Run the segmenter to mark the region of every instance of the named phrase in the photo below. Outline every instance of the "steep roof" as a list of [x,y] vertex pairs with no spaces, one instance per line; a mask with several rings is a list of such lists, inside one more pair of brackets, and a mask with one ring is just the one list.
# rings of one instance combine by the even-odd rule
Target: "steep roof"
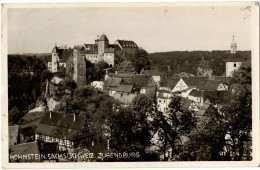
[[194,89],[189,93],[189,96],[200,97],[201,95],[201,91]]
[[85,121],[85,117],[83,116],[76,116],[75,122],[74,119],[74,115],[65,114],[65,113],[52,112],[50,118],[50,112],[46,112],[39,125],[37,129],[36,128],[36,133],[54,137],[62,138],[66,138],[70,140],[76,140],[78,133],[80,130],[84,125]]
[[108,41],[108,39],[105,34],[102,34],[100,38],[99,37],[99,41]]
[[181,98],[181,102],[183,111],[184,110],[189,110],[187,109],[191,106],[192,100],[182,97]]
[[200,89],[208,91],[213,91],[217,90],[217,89],[221,83],[221,81],[213,80],[206,80],[204,83],[202,88]]
[[105,81],[104,83],[105,87],[115,87],[119,86],[122,81],[122,78],[116,77],[108,77]]
[[167,87],[171,89],[173,89],[176,85],[180,79],[181,78],[171,78],[167,79],[163,81],[160,82],[160,86],[163,87]]
[[111,89],[112,90],[119,92],[125,92],[129,93],[132,92],[133,86],[133,84],[120,84],[120,85]]
[[[40,150],[38,142],[32,142],[28,143],[25,143],[17,145],[13,145],[9,146],[10,151],[10,155],[23,155],[36,154],[40,154]],[[28,156],[27,159],[19,159],[18,162],[41,162],[41,160],[40,155],[37,160],[35,156],[31,156],[29,160]],[[10,162],[17,162],[16,160],[11,157]]]
[[65,62],[63,63],[67,62],[68,59],[73,56],[73,49],[60,49],[59,55],[60,61],[58,62]]
[[230,81],[232,77],[220,76],[216,76],[215,75],[214,80],[222,81],[224,83],[229,83],[229,81]]
[[163,74],[158,70],[143,70],[142,69],[141,74],[149,74],[153,76],[160,76]]
[[153,81],[152,77],[151,75],[143,74],[135,74],[132,80],[131,79],[131,83],[134,83],[136,88],[138,88],[147,87],[151,85],[151,81]]
[[112,77],[125,78],[131,78],[136,74],[134,73],[109,73],[109,76]]
[[97,44],[84,44],[84,50],[80,52],[82,53],[80,54],[97,54],[98,52],[98,48]]
[[119,40],[115,41],[118,42],[121,46],[123,48],[138,48],[138,47],[134,41],[126,40]]
[[195,87],[199,88],[203,87],[204,82],[209,78],[207,77],[192,77],[186,78],[184,77],[182,78],[183,80],[187,85],[187,86],[191,87]]
[[55,45],[52,51],[52,53],[58,53],[59,51],[58,47]]
[[169,99],[171,97],[166,97],[162,94],[165,94],[163,92],[159,92],[158,96],[156,97],[158,98],[165,99]]

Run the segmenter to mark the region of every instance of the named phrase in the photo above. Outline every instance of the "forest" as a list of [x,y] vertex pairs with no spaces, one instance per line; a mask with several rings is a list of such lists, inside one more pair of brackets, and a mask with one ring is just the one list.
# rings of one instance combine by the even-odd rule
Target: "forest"
[[43,61],[35,56],[19,55],[8,55],[8,98],[9,124],[17,123],[17,121],[31,109],[35,107],[35,103],[37,99],[41,94],[41,75],[43,71],[47,68]]
[[149,57],[151,62],[152,69],[157,69],[161,71],[172,75],[179,73],[184,72],[192,74],[196,76],[203,76],[209,73],[215,76],[223,76],[225,72],[225,61],[236,61],[251,62],[251,51],[239,51],[235,54],[231,54],[227,51],[173,51],[171,52],[165,52],[149,53]]

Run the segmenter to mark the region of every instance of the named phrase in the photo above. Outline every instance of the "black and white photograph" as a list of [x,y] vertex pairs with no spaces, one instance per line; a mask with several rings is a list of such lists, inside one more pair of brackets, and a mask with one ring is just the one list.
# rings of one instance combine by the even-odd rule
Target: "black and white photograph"
[[[159,3],[108,3],[56,4],[1,4],[5,14],[2,18],[2,38],[4,45],[2,51],[2,101],[2,145],[3,151],[2,160],[6,162],[6,168],[12,166],[17,168],[21,165],[33,166],[37,163],[43,163],[46,168],[65,163],[72,163],[76,166],[80,163],[90,164],[90,162],[128,162],[121,167],[134,166],[133,162],[138,163],[154,163],[167,162],[174,166],[174,163],[215,162],[216,166],[222,166],[219,162],[224,162],[227,166],[241,163],[245,166],[259,166],[259,6],[259,2]],[[39,164],[34,167],[40,168]]]

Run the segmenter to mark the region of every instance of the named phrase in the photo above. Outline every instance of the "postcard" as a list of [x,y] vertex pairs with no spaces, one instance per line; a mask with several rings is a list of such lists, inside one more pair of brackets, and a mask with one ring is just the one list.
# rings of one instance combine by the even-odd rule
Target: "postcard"
[[137,3],[82,3],[2,4],[2,55],[1,59],[2,123],[2,156],[3,168],[85,168],[176,167],[246,167],[259,166],[259,2],[233,2]]

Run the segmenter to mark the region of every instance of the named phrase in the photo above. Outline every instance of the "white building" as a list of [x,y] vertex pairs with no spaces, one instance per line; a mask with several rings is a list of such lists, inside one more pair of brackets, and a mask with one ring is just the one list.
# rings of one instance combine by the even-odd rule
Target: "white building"
[[231,62],[226,62],[226,77],[231,77],[233,75],[234,71],[238,69],[242,64],[242,62],[230,61]]
[[104,89],[104,82],[102,81],[94,81],[91,83],[91,87],[92,86],[96,88],[101,91],[105,90]]

